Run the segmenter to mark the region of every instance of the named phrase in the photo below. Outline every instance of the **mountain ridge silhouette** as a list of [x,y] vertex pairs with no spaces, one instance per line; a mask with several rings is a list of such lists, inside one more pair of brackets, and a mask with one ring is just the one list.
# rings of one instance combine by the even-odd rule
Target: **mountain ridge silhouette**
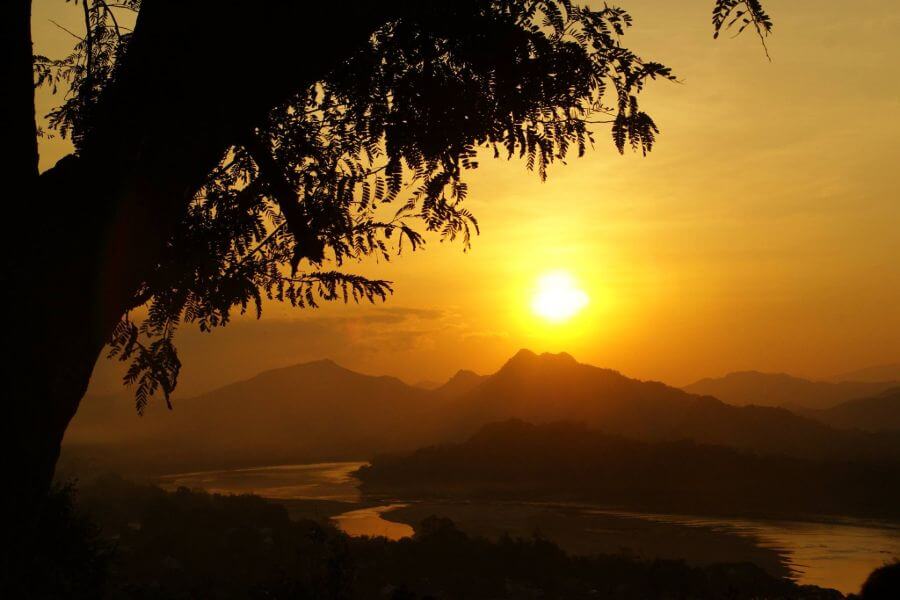
[[711,395],[731,404],[738,405],[747,405],[774,406],[797,410],[827,409],[849,400],[875,395],[887,389],[900,386],[900,382],[892,381],[815,381],[783,373],[768,373],[757,371],[737,371],[718,377],[704,378],[681,388],[691,393]]
[[829,377],[827,381],[852,381],[871,382],[894,381],[900,385],[900,362],[895,362],[876,365],[842,373]]
[[858,429],[871,432],[892,431],[900,431],[900,386],[883,391],[874,396],[849,400],[828,409],[803,411],[805,415],[820,421],[832,427],[843,429]]
[[73,450],[91,449],[100,458],[113,456],[127,467],[129,456],[149,471],[237,467],[329,460],[366,460],[379,453],[409,450],[430,444],[464,439],[486,423],[512,418],[538,423],[563,420],[582,422],[606,433],[646,441],[693,440],[767,454],[783,454],[803,457],[900,455],[900,440],[888,435],[839,430],[782,408],[729,405],[713,397],[695,395],[659,382],[630,379],[617,371],[580,363],[568,353],[551,354],[520,350],[490,376],[462,370],[434,391],[412,386],[395,377],[362,374],[325,359],[269,370],[191,398],[177,398],[174,411],[153,410],[142,418],[134,417],[132,404],[125,402],[103,411],[109,403],[78,413],[65,443]]

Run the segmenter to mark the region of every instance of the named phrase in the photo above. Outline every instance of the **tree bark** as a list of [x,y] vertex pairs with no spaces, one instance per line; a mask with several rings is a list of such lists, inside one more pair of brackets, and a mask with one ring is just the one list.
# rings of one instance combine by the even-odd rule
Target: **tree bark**
[[0,118],[4,128],[4,140],[8,148],[13,150],[3,161],[3,180],[5,185],[17,188],[23,185],[29,185],[38,174],[38,157],[33,86],[32,45],[30,24],[31,0],[15,0],[6,4],[0,22],[0,55],[3,59],[0,63],[0,79],[6,88],[0,96]]
[[[147,278],[194,195],[229,147],[263,121],[270,109],[316,81],[363,42],[387,17],[383,6],[361,0],[342,4],[271,1],[257,4],[144,0],[129,48],[115,79],[99,100],[77,154],[66,157],[37,178],[30,42],[28,38],[28,82],[22,77],[8,79],[28,88],[30,99],[6,118],[8,123],[30,118],[30,145],[20,139],[23,192],[6,193],[4,208],[13,219],[2,242],[6,259],[3,295],[4,345],[14,356],[4,363],[4,438],[12,491],[5,497],[10,521],[21,515],[15,528],[23,533],[51,482],[64,433],[87,388],[93,367],[119,318],[135,305],[135,292]],[[17,13],[19,46],[25,43],[21,34],[22,14]]]

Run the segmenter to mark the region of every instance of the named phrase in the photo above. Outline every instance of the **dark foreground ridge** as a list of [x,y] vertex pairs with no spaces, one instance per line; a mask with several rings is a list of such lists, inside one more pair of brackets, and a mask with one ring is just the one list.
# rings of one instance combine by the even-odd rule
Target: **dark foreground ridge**
[[813,515],[846,515],[900,519],[900,464],[899,460],[813,459],[758,454],[694,441],[644,442],[607,434],[580,424],[561,422],[538,425],[516,420],[488,424],[464,443],[430,446],[411,453],[379,456],[357,473],[367,493],[408,498],[511,499],[585,501],[629,509],[696,514],[754,515],[796,518]]
[[[744,599],[757,598],[821,600],[844,598],[839,592],[795,584],[747,563],[693,567],[679,561],[644,560],[622,555],[570,556],[544,538],[514,539],[507,537],[495,542],[465,535],[448,520],[432,517],[422,522],[413,538],[394,542],[379,538],[350,538],[323,522],[290,520],[286,508],[254,496],[219,496],[182,489],[173,493],[108,477],[83,487],[76,500],[70,487],[54,491],[41,520],[41,531],[19,555],[29,598],[180,598],[414,599],[494,599],[499,598]],[[890,573],[881,576],[881,585],[890,585]]]

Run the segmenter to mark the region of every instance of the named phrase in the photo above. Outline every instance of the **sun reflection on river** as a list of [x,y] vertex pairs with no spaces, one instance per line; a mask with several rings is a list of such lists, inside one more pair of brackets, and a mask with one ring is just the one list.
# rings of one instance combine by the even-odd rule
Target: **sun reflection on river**
[[366,508],[343,513],[332,518],[336,525],[343,531],[349,535],[354,536],[383,537],[394,541],[414,535],[414,529],[409,525],[385,520],[381,515],[387,512],[407,506],[406,504],[391,504],[386,506],[379,506]]
[[790,521],[703,517],[640,513],[625,511],[597,510],[601,513],[626,517],[717,529],[755,538],[761,546],[784,552],[788,565],[799,583],[837,589],[844,593],[856,593],[871,570],[900,558],[900,528],[890,523],[859,519],[839,519],[811,521]]

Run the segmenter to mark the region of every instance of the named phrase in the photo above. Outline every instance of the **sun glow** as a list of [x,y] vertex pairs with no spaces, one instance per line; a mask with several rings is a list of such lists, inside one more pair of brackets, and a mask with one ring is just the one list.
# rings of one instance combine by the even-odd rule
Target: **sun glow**
[[537,285],[537,290],[532,301],[532,311],[537,315],[552,323],[561,323],[569,320],[586,307],[589,301],[588,295],[578,285],[575,279],[568,273],[564,271],[555,271],[541,276]]

